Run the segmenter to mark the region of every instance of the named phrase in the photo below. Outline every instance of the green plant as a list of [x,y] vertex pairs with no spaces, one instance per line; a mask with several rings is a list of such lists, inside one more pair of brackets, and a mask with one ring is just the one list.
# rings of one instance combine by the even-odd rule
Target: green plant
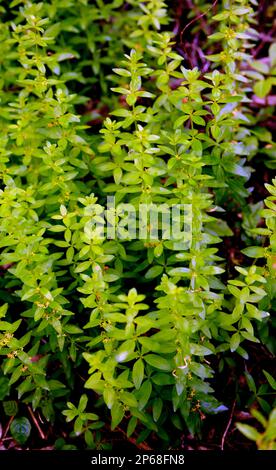
[[11,433],[15,440],[20,444],[25,444],[25,443],[30,435],[31,429],[31,425],[28,419],[24,417],[19,417],[21,418],[15,418],[12,422],[10,427]]
[[96,447],[93,434],[93,431],[101,428],[105,423],[98,421],[98,415],[91,413],[85,412],[88,400],[87,395],[83,394],[80,399],[78,406],[79,407],[75,407],[70,401],[67,404],[68,409],[62,412],[66,417],[66,421],[69,422],[74,420],[74,432],[77,436],[83,433],[85,438],[85,441],[88,447],[92,449]]
[[[111,430],[122,426],[128,437],[134,436],[138,444],[155,432],[163,446],[170,444],[170,429],[199,435],[205,416],[228,410],[226,405],[215,398],[216,356],[222,361],[234,352],[248,361],[251,342],[258,343],[271,336],[272,313],[275,304],[275,181],[265,186],[271,194],[265,201],[267,208],[260,211],[261,203],[247,207],[254,159],[263,142],[271,144],[272,137],[257,127],[250,108],[252,92],[263,79],[249,72],[250,50],[257,35],[253,28],[255,3],[247,0],[227,2],[215,16],[216,29],[206,42],[214,53],[205,55],[211,63],[207,72],[191,67],[176,48],[174,36],[168,29],[167,5],[161,0],[96,2],[63,0],[53,2],[15,1],[8,6],[2,1],[0,106],[1,116],[0,166],[2,181],[0,192],[0,233],[1,261],[0,294],[3,304],[0,309],[0,397],[18,400],[20,412],[27,405],[38,411],[51,423],[73,422],[71,437],[83,437],[87,448],[104,448],[108,445],[101,437],[111,418]],[[235,267],[240,277],[233,279],[221,250],[222,240],[234,234],[224,213],[231,205],[245,215],[241,226],[247,246],[241,253],[258,261]],[[139,215],[141,204],[144,209],[160,205],[164,219],[177,206],[184,206],[184,213],[173,215],[173,226]],[[131,237],[125,204],[132,205],[143,229]],[[72,448],[71,444],[57,439],[56,448]],[[106,206],[106,196],[113,196],[113,206]],[[220,40],[222,51],[217,51],[214,42]],[[267,227],[255,227],[264,218]]]
[[240,423],[237,423],[237,427],[240,432],[246,437],[256,443],[258,450],[276,450],[276,410],[274,409],[270,414],[267,420],[259,411],[254,409],[252,412],[252,416],[261,424],[264,429],[263,432],[259,432],[252,426]]

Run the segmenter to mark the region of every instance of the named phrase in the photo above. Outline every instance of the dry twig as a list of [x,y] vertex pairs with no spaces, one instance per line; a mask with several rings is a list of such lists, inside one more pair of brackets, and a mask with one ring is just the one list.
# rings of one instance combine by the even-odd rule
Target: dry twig
[[37,420],[30,406],[28,406],[28,410],[35,425],[37,429],[42,440],[46,440],[46,437]]
[[236,403],[236,399],[233,403],[229,419],[225,430],[222,437],[221,444],[221,450],[224,450],[224,445],[227,434],[231,425],[233,419],[234,411]]

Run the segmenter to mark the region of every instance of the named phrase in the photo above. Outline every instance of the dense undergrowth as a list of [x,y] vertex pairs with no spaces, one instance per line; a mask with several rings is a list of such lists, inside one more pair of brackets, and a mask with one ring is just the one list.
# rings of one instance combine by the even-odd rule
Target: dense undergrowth
[[[149,449],[166,448],[235,448],[249,445],[239,430],[263,449],[275,449],[275,383],[273,370],[276,291],[276,211],[275,146],[272,140],[276,50],[273,40],[273,8],[270,3],[251,0],[207,1],[115,0],[48,0],[44,2],[1,1],[0,96],[1,153],[0,262],[0,351],[1,357],[0,380],[2,448],[111,448],[128,441],[128,445]],[[140,205],[161,205],[167,211],[182,203],[187,211],[180,216],[180,229],[166,227],[165,237],[159,238],[158,227],[144,219],[141,236],[130,237],[125,216],[127,211],[123,204],[130,204],[138,211]],[[106,219],[116,236],[103,235],[94,223],[103,224]],[[230,418],[230,441],[223,430]],[[113,206],[106,208],[107,197],[114,197]],[[185,238],[178,231],[186,227]],[[214,427],[222,432],[214,436]]]

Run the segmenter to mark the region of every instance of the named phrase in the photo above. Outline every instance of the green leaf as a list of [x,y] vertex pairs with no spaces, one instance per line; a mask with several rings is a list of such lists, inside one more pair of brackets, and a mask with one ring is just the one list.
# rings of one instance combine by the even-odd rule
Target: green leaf
[[233,231],[230,228],[226,222],[220,219],[218,219],[214,222],[213,222],[206,224],[207,231],[214,235],[219,236],[231,236],[233,235]]
[[117,168],[114,169],[113,174],[114,179],[115,183],[119,185],[121,181],[123,174],[122,169],[117,167]]
[[40,403],[42,396],[42,389],[38,387],[37,387],[34,392],[33,396],[32,397],[32,407],[34,411],[36,410]]
[[150,380],[145,380],[137,393],[137,397],[139,401],[139,410],[143,410],[147,404],[150,398],[152,391],[152,385]]
[[81,334],[83,332],[82,329],[75,325],[71,324],[67,324],[63,326],[63,330],[67,333],[72,334]]
[[12,422],[10,426],[11,435],[18,443],[22,445],[25,444],[29,437],[31,432],[31,426],[30,422],[27,418],[23,417],[18,417],[20,418],[15,418]]
[[254,393],[255,395],[257,392],[256,385],[254,380],[250,373],[249,372],[245,372],[245,375],[248,386],[250,391]]
[[33,390],[34,386],[32,382],[32,378],[30,376],[26,378],[25,379],[25,380],[21,382],[21,384],[17,387],[18,393],[18,398],[20,399],[25,393],[30,391]]
[[64,218],[67,214],[67,210],[65,206],[63,205],[61,205],[60,208],[60,213]]
[[169,270],[168,274],[171,276],[185,276],[185,277],[191,274],[191,270],[189,268],[183,267],[177,267],[179,268],[174,268]]
[[192,343],[191,342],[190,346],[192,354],[200,356],[203,356],[213,354],[213,351],[210,349],[204,346],[198,344]]
[[112,419],[111,424],[111,430],[113,430],[119,425],[122,420],[124,416],[124,409],[123,405],[117,402],[115,402],[111,410],[111,415]]
[[276,44],[274,41],[274,44],[273,42],[269,48],[269,56],[272,68],[273,67],[276,65]]
[[239,347],[240,341],[240,334],[237,332],[232,335],[230,341],[230,348],[231,352],[233,352]]
[[192,119],[193,123],[194,123],[198,125],[205,126],[205,122],[203,118],[199,116],[195,115],[192,115]]
[[4,321],[0,321],[0,331],[6,331],[12,333],[14,333],[19,327],[22,321],[21,319],[20,319],[13,323],[11,323]]
[[136,417],[132,416],[129,421],[128,423],[127,430],[127,436],[128,438],[131,437],[131,436],[135,430],[138,421]]
[[267,371],[263,370],[263,372],[268,381],[269,384],[274,391],[276,390],[276,381]]
[[262,425],[265,429],[267,426],[267,421],[263,415],[257,410],[256,409],[252,409],[251,413],[253,417],[257,419]]
[[263,258],[265,255],[265,248],[256,246],[252,247],[248,247],[242,250],[241,249],[242,253],[249,257],[254,258]]
[[116,394],[114,389],[110,388],[105,388],[103,392],[103,397],[106,404],[109,409],[113,409],[112,408],[116,400]]
[[251,426],[244,424],[240,423],[236,423],[238,424],[236,425],[239,431],[246,437],[251,440],[256,441],[258,440],[261,436],[256,429],[255,429]]
[[9,304],[7,303],[3,304],[0,308],[0,318],[4,318],[7,312]]
[[120,400],[126,405],[130,407],[137,407],[138,403],[137,400],[133,394],[124,391],[120,393]]
[[18,411],[18,407],[17,402],[13,400],[8,400],[10,401],[4,401],[3,403],[3,407],[4,411],[7,416],[14,416],[16,415]]
[[172,367],[169,361],[166,359],[160,356],[153,354],[149,354],[145,356],[144,355],[144,360],[150,365],[158,369],[166,371],[170,371],[172,368]]
[[80,399],[78,407],[78,411],[81,413],[84,412],[84,411],[86,408],[88,400],[88,398],[86,394],[83,394]]
[[252,9],[248,7],[237,7],[239,8],[234,8],[232,12],[236,15],[244,15],[248,13],[251,13],[252,11]]
[[153,418],[156,423],[159,419],[161,415],[163,406],[163,402],[161,398],[159,397],[155,399],[154,398],[153,405]]
[[261,98],[265,98],[270,92],[272,87],[272,83],[269,77],[268,79],[264,79],[259,81],[255,84],[253,89],[255,94],[259,97]]
[[95,447],[94,437],[92,432],[88,429],[85,432],[84,436],[85,438],[85,442],[87,445],[88,449],[94,449]]
[[140,358],[134,363],[132,375],[133,382],[135,386],[136,389],[139,389],[141,385],[144,378],[144,364],[142,359]]
[[84,386],[86,387],[84,388],[89,388],[94,389],[98,386],[100,381],[101,381],[101,372],[97,372],[90,376],[90,377],[86,382]]
[[225,11],[223,12],[218,14],[214,16],[213,15],[213,20],[218,21],[222,21],[228,18],[230,13],[229,11]]
[[174,129],[176,129],[182,126],[184,122],[186,122],[190,117],[189,115],[185,115],[180,117],[174,122]]
[[8,395],[9,391],[9,379],[5,377],[0,377],[0,401],[1,401]]
[[271,405],[267,402],[269,401],[265,400],[259,396],[258,395],[257,400],[261,407],[263,411],[267,414],[269,414],[271,410]]
[[163,271],[163,266],[157,265],[152,267],[146,272],[145,277],[147,279],[152,279],[158,277]]
[[128,77],[132,75],[131,74],[128,70],[120,68],[113,68],[113,71],[117,74],[124,77]]
[[206,266],[202,268],[201,272],[205,275],[217,275],[223,273],[225,271],[224,269],[217,266]]

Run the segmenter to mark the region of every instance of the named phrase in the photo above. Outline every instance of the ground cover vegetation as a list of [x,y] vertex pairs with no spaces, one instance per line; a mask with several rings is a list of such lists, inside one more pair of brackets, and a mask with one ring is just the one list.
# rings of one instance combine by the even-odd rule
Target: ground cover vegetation
[[[0,163],[1,179],[0,202],[0,399],[0,449],[86,449],[134,448],[149,449],[276,449],[275,377],[276,235],[276,167],[273,114],[276,61],[276,46],[273,42],[275,8],[269,1],[231,0],[208,2],[204,0],[112,0],[56,0],[36,1],[0,1],[0,109]],[[141,237],[102,237],[92,224],[112,221],[119,235],[125,234],[122,204],[127,203],[138,209],[141,204],[174,206],[183,203],[190,212],[181,216],[181,225],[188,223],[189,235],[185,243],[173,236],[152,239],[149,226]],[[106,209],[107,196],[115,197],[115,207]]]

